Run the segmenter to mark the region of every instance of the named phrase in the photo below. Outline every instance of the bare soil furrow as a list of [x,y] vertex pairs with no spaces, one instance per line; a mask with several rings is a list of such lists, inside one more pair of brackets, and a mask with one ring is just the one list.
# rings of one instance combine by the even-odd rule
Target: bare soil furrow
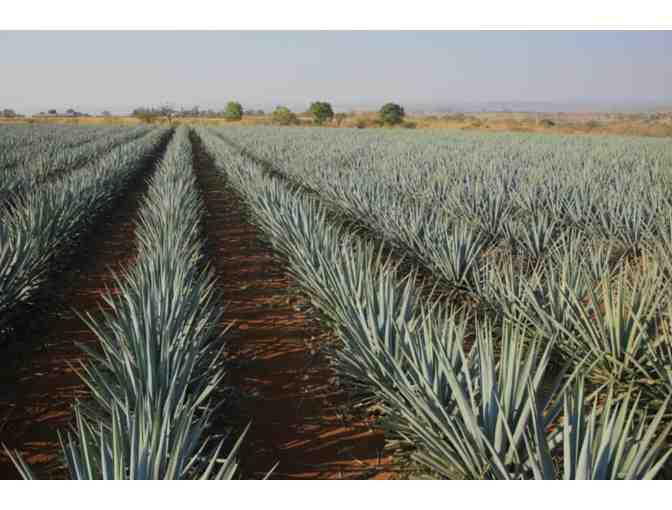
[[243,202],[216,171],[212,161],[202,148],[197,136],[192,133],[194,148],[194,166],[206,207],[205,231],[207,235],[209,255],[217,272],[226,307],[222,327],[234,322],[224,339],[230,347],[229,383],[239,396],[237,402],[218,417],[222,427],[232,426],[240,431],[251,422],[240,456],[243,478],[262,478],[277,461],[274,479],[390,478],[389,459],[383,455],[384,440],[382,432],[373,429],[364,421],[357,421],[349,415],[351,409],[346,395],[333,384],[334,374],[319,350],[326,342],[333,341],[328,330],[304,314],[305,302],[291,287],[291,281],[263,239],[263,234],[248,220]]

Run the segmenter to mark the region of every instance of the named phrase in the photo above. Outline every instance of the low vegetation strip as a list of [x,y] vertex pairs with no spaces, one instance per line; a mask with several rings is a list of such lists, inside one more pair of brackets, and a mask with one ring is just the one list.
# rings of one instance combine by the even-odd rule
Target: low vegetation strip
[[[213,272],[204,260],[201,230],[202,203],[194,183],[191,148],[186,128],[180,128],[168,148],[164,160],[152,181],[141,210],[137,236],[138,256],[134,265],[121,273],[117,279],[118,294],[104,297],[110,309],[100,320],[89,316],[87,322],[100,340],[100,350],[86,349],[90,362],[80,367],[81,375],[93,397],[75,406],[75,432],[62,437],[63,452],[72,479],[181,479],[186,478],[219,479],[231,478],[236,470],[235,452],[239,445],[239,440],[225,459],[220,456],[223,441],[213,445],[206,435],[214,408],[218,406],[217,391],[223,377],[222,348],[214,333],[221,310],[217,301]],[[17,459],[17,466],[26,478],[32,477],[29,467]]]
[[[246,197],[260,225],[287,260],[294,276],[326,319],[335,326],[343,345],[330,353],[339,377],[368,405],[376,403],[384,408],[382,424],[391,439],[399,439],[412,450],[412,459],[435,476],[451,478],[522,479],[563,479],[648,478],[658,475],[672,452],[665,440],[672,427],[667,416],[669,399],[659,403],[650,417],[637,390],[623,390],[613,381],[608,388],[588,396],[585,388],[590,358],[563,373],[551,388],[542,388],[555,340],[549,342],[541,329],[535,335],[526,322],[505,316],[498,321],[468,321],[468,312],[422,301],[411,277],[403,282],[397,281],[392,262],[381,260],[378,251],[331,222],[319,201],[287,188],[282,182],[265,176],[263,168],[202,131],[202,139],[218,163]],[[474,347],[467,353],[464,347],[469,335],[475,336]]]

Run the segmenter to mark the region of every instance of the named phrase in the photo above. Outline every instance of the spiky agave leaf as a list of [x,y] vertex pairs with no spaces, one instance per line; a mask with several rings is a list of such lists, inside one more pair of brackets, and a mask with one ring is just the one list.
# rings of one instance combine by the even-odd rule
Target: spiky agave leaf
[[[580,377],[576,382],[574,391],[566,393],[563,400],[563,418],[557,429],[549,436],[544,429],[539,414],[535,415],[535,426],[531,432],[531,438],[527,443],[529,454],[529,465],[535,479],[593,480],[619,479],[625,480],[654,478],[660,471],[672,453],[666,438],[672,429],[672,422],[664,423],[664,417],[670,401],[669,397],[651,418],[641,409],[640,395],[630,390],[620,397],[616,394],[614,386],[610,386],[604,402],[600,402],[599,394],[594,396],[591,403],[586,401],[584,378]],[[556,456],[562,460],[560,466],[555,460]]]
[[450,229],[435,230],[431,233],[427,233],[424,242],[424,255],[430,266],[452,286],[469,291],[475,290],[478,286],[481,279],[479,263],[488,244],[488,238],[467,225],[463,223],[454,226]]
[[590,289],[585,304],[573,298],[568,309],[568,315],[574,334],[563,341],[582,355],[587,356],[595,361],[592,377],[603,382],[612,381],[627,381],[640,373],[645,362],[647,344],[655,340],[655,321],[662,305],[661,276],[657,271],[650,272],[637,279],[631,286],[625,278],[628,272],[626,268],[619,275],[615,282],[608,278],[603,278],[597,290]]
[[116,405],[112,405],[109,427],[104,422],[88,420],[77,405],[75,409],[75,429],[60,438],[71,480],[151,480],[200,479],[231,479],[236,475],[237,463],[236,456],[246,430],[238,439],[225,458],[221,454],[224,440],[212,448],[207,433],[211,410],[196,414],[196,406],[184,405],[177,414],[167,408],[162,410],[150,409],[146,402],[132,414]]
[[[400,386],[400,390],[407,400],[406,404],[417,416],[413,422],[414,431],[430,448],[419,447],[416,459],[443,476],[452,477],[457,473],[462,477],[478,479],[485,478],[509,478],[519,476],[524,464],[524,436],[530,425],[532,408],[550,409],[546,419],[550,422],[558,411],[549,404],[557,397],[560,380],[541,391],[552,345],[541,350],[538,341],[528,342],[512,324],[506,324],[501,332],[501,359],[496,363],[494,347],[495,332],[487,322],[477,329],[477,343],[468,355],[459,347],[459,356],[450,359],[443,354],[439,365],[446,388],[441,393],[418,377],[420,367],[410,363],[410,370],[416,373],[415,384],[407,386],[408,378]],[[529,399],[530,388],[525,381],[532,381],[532,387],[543,397],[536,400]]]

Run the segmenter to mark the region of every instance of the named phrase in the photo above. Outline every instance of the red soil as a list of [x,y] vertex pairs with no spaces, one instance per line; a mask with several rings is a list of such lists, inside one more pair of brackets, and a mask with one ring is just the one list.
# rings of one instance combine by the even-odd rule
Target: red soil
[[[67,474],[59,459],[58,429],[65,432],[72,418],[72,405],[76,399],[86,397],[89,391],[69,366],[78,366],[78,360],[85,358],[75,342],[97,346],[96,337],[75,312],[97,314],[102,303],[101,296],[107,287],[114,288],[111,269],[117,271],[135,258],[134,220],[154,164],[151,160],[145,168],[130,184],[129,189],[98,223],[83,244],[79,246],[68,270],[62,272],[54,279],[46,300],[34,317],[25,317],[22,324],[17,325],[17,339],[0,354],[0,440],[11,450],[17,449],[39,478],[64,478]],[[19,474],[4,453],[0,451],[0,479],[18,478]],[[161,155],[162,147],[154,156]]]
[[263,242],[263,235],[247,218],[242,201],[217,172],[211,160],[194,137],[194,166],[204,198],[207,212],[205,228],[208,237],[210,256],[217,271],[226,306],[222,327],[234,321],[234,325],[223,337],[231,352],[232,361],[228,383],[241,394],[234,406],[219,417],[222,426],[232,426],[239,431],[251,423],[240,454],[241,473],[244,478],[261,478],[278,462],[272,478],[288,479],[392,478],[390,458],[383,453],[384,441],[382,432],[349,415],[350,406],[346,394],[333,384],[334,374],[319,350],[331,338],[329,332],[299,310],[303,300],[291,292],[290,281],[268,245]]

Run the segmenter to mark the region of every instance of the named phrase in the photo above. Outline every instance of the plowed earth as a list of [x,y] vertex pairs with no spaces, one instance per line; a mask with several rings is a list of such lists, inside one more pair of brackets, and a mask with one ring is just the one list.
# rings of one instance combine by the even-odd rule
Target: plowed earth
[[320,347],[329,340],[329,332],[300,311],[305,303],[292,291],[290,279],[257,228],[250,222],[241,199],[218,172],[196,136],[192,134],[194,146],[194,166],[207,210],[205,225],[211,259],[216,270],[226,304],[222,327],[234,322],[222,339],[228,344],[232,362],[229,368],[229,384],[239,395],[230,412],[222,413],[220,425],[240,431],[250,422],[250,428],[243,443],[240,458],[242,476],[247,479],[264,477],[277,462],[272,478],[293,479],[391,478],[389,458],[383,454],[384,439],[381,432],[371,428],[366,421],[357,421],[348,415],[350,408],[346,394],[338,389],[333,382],[334,374],[320,352]]

